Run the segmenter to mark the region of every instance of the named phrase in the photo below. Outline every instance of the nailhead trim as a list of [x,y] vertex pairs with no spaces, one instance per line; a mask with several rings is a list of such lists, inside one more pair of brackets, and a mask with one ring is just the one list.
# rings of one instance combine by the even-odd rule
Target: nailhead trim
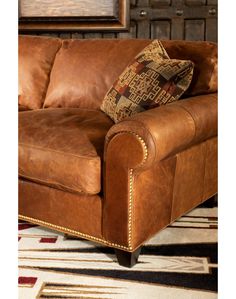
[[137,134],[133,132],[129,132],[131,131],[127,132],[130,133],[136,136],[136,138],[138,138],[142,145],[144,149],[144,158],[141,164],[139,165],[141,166],[146,162],[148,155],[147,145],[146,144],[144,140]]
[[124,246],[114,243],[86,234],[60,226],[49,223],[41,220],[26,216],[22,215],[19,215],[19,219],[31,222],[32,223],[38,224],[46,227],[55,229],[55,230],[59,231],[80,237],[100,243],[113,247],[120,249],[123,249],[127,251],[132,251],[132,249],[133,248]]
[[128,246],[131,247],[132,233],[132,215],[133,197],[133,169],[130,169],[129,174],[129,198],[128,215]]
[[[132,218],[133,210],[132,212],[133,206],[133,175],[134,169],[130,169],[129,172],[129,197],[128,216],[128,246],[131,250],[132,248]],[[124,131],[117,133],[128,133],[134,135],[141,143],[144,149],[144,157],[142,163],[139,165],[141,166],[146,162],[148,155],[147,145],[146,144],[144,140],[137,134],[131,131]]]
[[[124,246],[114,243],[86,234],[80,232],[56,225],[37,219],[30,217],[22,215],[19,215],[19,219],[31,222],[37,224],[60,231],[66,233],[77,236],[100,243],[116,248],[121,249],[128,251],[132,251],[132,245],[131,247],[132,241],[132,218],[133,196],[133,173],[134,169],[130,169],[129,172],[129,197],[128,218],[128,247]],[[137,134],[131,131],[123,131],[118,133],[128,133],[134,135],[141,143],[144,149],[144,157],[142,162],[140,166],[144,164],[147,160],[148,154],[147,146],[144,140]]]

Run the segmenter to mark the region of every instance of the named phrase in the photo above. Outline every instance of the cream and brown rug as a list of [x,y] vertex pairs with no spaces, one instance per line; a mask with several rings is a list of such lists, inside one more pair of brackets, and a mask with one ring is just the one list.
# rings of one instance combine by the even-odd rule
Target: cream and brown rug
[[113,249],[81,239],[76,239],[39,226],[23,222],[19,222],[19,299],[45,298],[56,299],[62,298],[69,299],[75,298],[100,299],[108,298],[113,299],[147,299],[151,298],[170,299],[210,299],[217,298],[217,208],[207,208],[199,207],[177,221],[150,240],[142,249],[138,264],[131,269],[125,268],[118,265]]

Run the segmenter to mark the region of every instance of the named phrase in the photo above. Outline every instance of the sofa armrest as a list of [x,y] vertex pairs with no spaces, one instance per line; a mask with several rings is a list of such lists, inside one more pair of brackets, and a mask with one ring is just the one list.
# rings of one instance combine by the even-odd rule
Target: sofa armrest
[[[104,155],[104,189],[103,212],[103,237],[115,246],[128,251],[133,251],[152,235],[169,224],[173,219],[172,215],[173,207],[174,187],[176,176],[177,155],[184,153],[184,156],[195,169],[201,164],[200,170],[204,168],[205,158],[201,160],[203,141],[213,138],[217,133],[217,107],[216,94],[198,96],[140,113],[116,124],[107,132]],[[193,195],[189,192],[191,198],[185,198],[192,206],[202,200],[202,191],[200,198],[197,191]],[[194,185],[194,190],[203,190],[203,180],[199,185]],[[191,170],[187,170],[187,176],[191,177],[195,176]],[[187,190],[188,182],[182,187]],[[204,172],[199,175],[204,178]]]
[[115,135],[122,132],[132,133],[139,137],[143,140],[147,147],[148,162],[151,163],[162,160],[183,150],[184,149],[217,135],[217,94],[205,95],[197,96],[175,102],[171,104],[152,109],[135,115],[114,125],[109,131],[106,137],[106,144]]

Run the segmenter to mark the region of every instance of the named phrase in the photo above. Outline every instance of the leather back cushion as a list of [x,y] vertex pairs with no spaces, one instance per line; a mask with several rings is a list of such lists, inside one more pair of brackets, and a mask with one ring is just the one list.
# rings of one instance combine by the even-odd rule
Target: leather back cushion
[[[57,54],[55,60],[51,73],[50,82],[44,104],[44,107],[76,107],[94,109],[100,109],[104,97],[110,88],[127,66],[139,52],[143,50],[152,41],[137,39],[105,40],[65,40]],[[187,95],[194,95],[215,92],[217,89],[217,48],[216,44],[208,42],[174,41],[161,41],[171,59],[177,59],[190,60],[194,62],[195,66],[192,82],[186,94]]]
[[168,41],[163,39],[162,43],[168,54],[172,59],[177,59],[190,60],[194,62],[194,72],[192,81],[189,88],[185,93],[185,96],[201,95],[202,94],[217,92],[218,68],[217,44],[212,42],[192,41],[176,41],[172,40]]
[[150,43],[150,40],[64,40],[61,48],[56,57],[51,74],[50,82],[45,100],[44,107],[76,107],[92,109],[99,109],[105,95],[114,82],[132,60],[146,45]]
[[18,87],[19,87],[18,95],[19,105],[23,106],[29,109],[37,109],[42,108],[46,93],[49,81],[50,72],[55,58],[56,53],[61,45],[61,40],[53,38],[30,36],[19,36],[19,65],[18,69],[19,73],[18,77],[19,79]]

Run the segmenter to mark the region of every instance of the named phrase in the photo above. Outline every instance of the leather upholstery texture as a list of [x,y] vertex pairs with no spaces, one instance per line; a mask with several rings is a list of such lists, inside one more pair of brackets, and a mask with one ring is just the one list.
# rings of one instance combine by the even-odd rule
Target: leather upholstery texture
[[[52,69],[50,82],[45,100],[44,107],[74,107],[99,109],[105,95],[121,73],[123,72],[125,68],[134,58],[138,54],[152,41],[150,40],[135,40],[130,39],[114,40],[101,40],[64,40],[62,46],[58,52]],[[195,95],[209,93],[217,91],[217,45],[211,42],[167,41],[162,40],[162,43],[171,59],[175,59],[190,60],[194,62],[194,72],[192,82],[185,95]]]
[[100,111],[95,110],[66,108],[59,109],[44,109],[32,111],[21,112],[19,116],[19,175],[24,178],[64,190],[89,194],[96,194],[100,192],[101,188],[101,158],[103,154],[103,147],[105,136],[112,123],[112,122],[105,114]]
[[64,40],[48,38],[21,36],[19,40],[19,142],[19,213],[24,220],[33,222],[89,239],[116,248],[132,252],[159,231],[176,219],[205,200],[217,193],[217,46],[212,42],[161,41],[171,59],[193,60],[195,66],[193,80],[184,98],[176,102],[139,113],[115,124],[100,110],[100,106],[107,91],[129,63],[152,40]]
[[[161,107],[140,113],[113,126],[106,136],[104,185],[105,189],[103,211],[103,232],[106,239],[112,242],[116,242],[134,249],[146,240],[147,236],[151,237],[155,232],[163,228],[173,221],[217,192],[216,177],[217,156],[216,151],[217,137],[217,101],[216,94],[197,96],[187,100],[183,100]],[[115,214],[111,212],[115,210]]]
[[22,105],[18,105],[18,112],[26,111],[31,110],[25,106]]
[[135,115],[112,126],[107,135],[107,139],[121,131],[131,131],[141,136],[145,141],[149,149],[148,162],[151,163],[162,160],[194,144],[198,143],[214,136],[217,134],[217,94],[212,94],[210,95],[203,95],[181,100],[173,103],[146,111]]
[[129,63],[146,45],[150,43],[150,40],[64,40],[60,50],[57,55],[52,69],[50,82],[45,100],[44,107],[74,107],[95,109],[99,109],[103,99],[106,93],[118,77]]
[[167,40],[163,40],[162,43],[168,54],[172,59],[178,59],[189,60],[193,61],[195,66],[194,71],[193,78],[190,85],[188,89],[185,93],[185,96],[189,96],[198,95],[217,92],[218,87],[218,53],[217,44],[213,42],[193,41],[183,41]]
[[42,108],[44,102],[49,81],[50,74],[51,70],[56,54],[59,49],[61,45],[61,40],[56,38],[39,37],[29,36],[19,36],[19,49],[18,60],[19,64],[18,71],[19,84],[18,98],[19,104],[24,106],[30,109],[37,109]]
[[210,198],[216,191],[214,190],[218,190],[218,142],[217,138],[213,138],[206,141],[206,150],[205,154],[206,158],[205,157],[204,185],[203,190],[204,194],[204,198],[203,201],[206,199]]
[[25,216],[29,217],[73,230],[96,237],[101,238],[101,233],[102,209],[101,207],[102,203],[101,198],[97,195],[74,194],[74,193],[63,191],[33,182],[20,179],[19,182],[19,214]]

